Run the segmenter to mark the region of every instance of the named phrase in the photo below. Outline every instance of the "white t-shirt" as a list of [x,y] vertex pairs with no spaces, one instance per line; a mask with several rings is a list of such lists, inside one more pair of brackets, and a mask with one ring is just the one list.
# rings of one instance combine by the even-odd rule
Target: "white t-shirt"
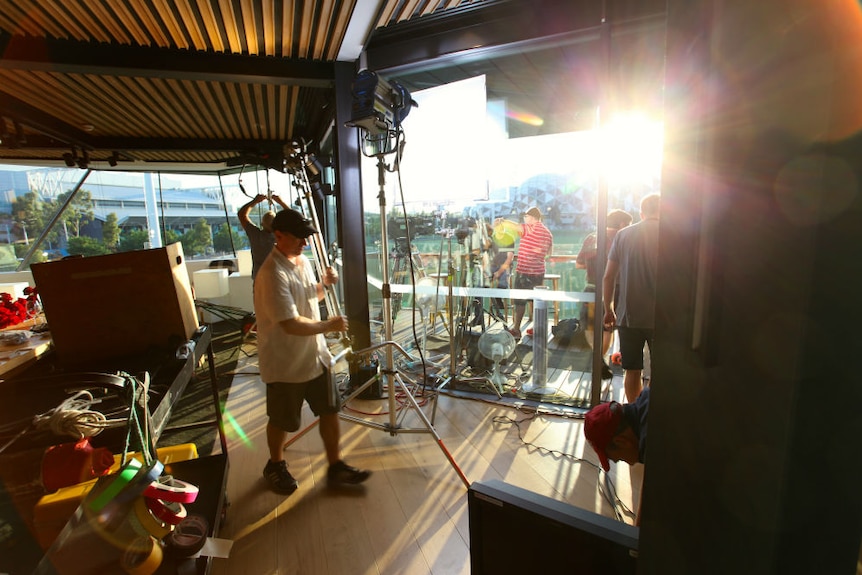
[[332,357],[323,334],[311,336],[300,336],[288,334],[281,325],[282,321],[300,316],[319,321],[320,315],[315,278],[310,261],[305,255],[300,255],[295,266],[278,249],[273,249],[259,270],[254,283],[254,303],[257,326],[258,355],[261,379],[265,383],[283,382],[300,383],[313,379],[322,373],[324,366],[329,366]]

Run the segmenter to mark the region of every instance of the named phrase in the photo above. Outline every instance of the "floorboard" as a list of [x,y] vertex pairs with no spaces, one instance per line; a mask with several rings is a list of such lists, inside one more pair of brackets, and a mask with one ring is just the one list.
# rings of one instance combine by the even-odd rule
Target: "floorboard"
[[[374,472],[366,484],[354,490],[331,490],[325,485],[326,463],[313,415],[306,407],[303,416],[304,433],[288,445],[284,454],[301,487],[289,497],[268,492],[261,473],[268,456],[265,433],[265,389],[258,376],[253,343],[249,344],[238,365],[227,403],[230,469],[227,493],[230,504],[220,536],[235,541],[229,558],[213,560],[213,575],[265,574],[342,575],[465,575],[469,573],[469,533],[466,489],[455,467],[461,470],[470,482],[497,479],[612,518],[618,512],[628,524],[634,521],[621,506],[607,502],[604,474],[599,472],[597,457],[585,443],[582,431],[582,413],[554,414],[558,410],[501,404],[492,399],[468,399],[439,393],[435,411],[432,396],[418,398],[443,446],[450,452],[455,463],[449,462],[435,437],[410,407],[395,434],[349,421],[341,421],[343,457],[351,464]],[[634,510],[642,477],[642,466],[619,465],[611,468],[612,489],[623,505]],[[548,383],[568,393],[589,397],[589,373],[549,370]],[[370,421],[388,423],[388,400],[352,400],[343,411]],[[607,396],[621,397],[621,377],[607,385]],[[512,525],[513,542],[525,535]],[[408,428],[418,432],[400,432]]]

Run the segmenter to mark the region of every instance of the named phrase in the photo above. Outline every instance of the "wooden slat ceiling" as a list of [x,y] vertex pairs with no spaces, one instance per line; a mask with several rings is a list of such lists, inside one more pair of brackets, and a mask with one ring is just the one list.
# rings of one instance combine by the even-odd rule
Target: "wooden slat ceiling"
[[64,162],[64,155],[101,163],[113,158],[130,169],[159,164],[224,166],[279,154],[286,142],[301,138],[312,142],[324,132],[334,116],[333,71],[352,23],[364,27],[365,36],[372,30],[481,3],[485,0],[379,0],[367,22],[353,22],[368,0],[0,0],[0,163]]

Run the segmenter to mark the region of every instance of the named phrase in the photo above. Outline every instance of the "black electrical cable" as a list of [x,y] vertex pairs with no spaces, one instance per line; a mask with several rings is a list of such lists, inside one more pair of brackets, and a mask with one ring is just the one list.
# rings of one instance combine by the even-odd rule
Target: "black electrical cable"
[[612,507],[617,520],[623,521],[623,514],[634,518],[634,513],[619,499],[615,485],[608,474],[604,472],[603,468],[597,464],[569,453],[551,449],[529,442],[524,439],[520,425],[522,422],[534,420],[541,413],[537,411],[520,421],[507,416],[495,416],[491,421],[497,425],[511,425],[518,429],[518,439],[526,446],[539,452],[548,454],[560,458],[572,460],[576,463],[584,463],[604,474],[604,489],[599,490],[604,498]]

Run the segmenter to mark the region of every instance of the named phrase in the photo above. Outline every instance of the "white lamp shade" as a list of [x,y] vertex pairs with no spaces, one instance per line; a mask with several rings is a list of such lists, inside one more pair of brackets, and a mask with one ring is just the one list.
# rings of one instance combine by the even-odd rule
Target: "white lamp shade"
[[250,249],[236,251],[236,254],[238,266],[238,271],[240,275],[251,275],[252,272],[253,262]]
[[224,268],[214,268],[195,271],[193,274],[193,279],[195,294],[195,298],[204,299],[221,297],[227,295],[229,292],[228,269]]

